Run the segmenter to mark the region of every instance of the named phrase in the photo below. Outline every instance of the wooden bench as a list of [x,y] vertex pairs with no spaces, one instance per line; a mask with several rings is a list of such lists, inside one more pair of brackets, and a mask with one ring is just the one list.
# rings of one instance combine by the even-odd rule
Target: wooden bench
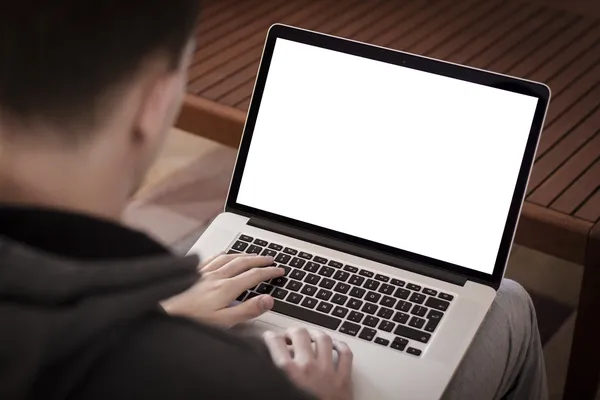
[[207,137],[232,147],[238,146],[267,30],[272,23],[279,22],[530,79],[547,83],[552,89],[553,96],[529,185],[516,240],[521,244],[584,265],[585,270],[565,395],[567,399],[592,399],[595,393],[600,365],[600,351],[597,340],[600,332],[596,319],[600,304],[600,296],[594,296],[595,287],[600,287],[600,21],[540,5],[514,0],[431,0],[398,1],[276,0],[204,0],[205,8],[198,32],[198,47],[189,74],[188,95],[177,125],[182,129]]

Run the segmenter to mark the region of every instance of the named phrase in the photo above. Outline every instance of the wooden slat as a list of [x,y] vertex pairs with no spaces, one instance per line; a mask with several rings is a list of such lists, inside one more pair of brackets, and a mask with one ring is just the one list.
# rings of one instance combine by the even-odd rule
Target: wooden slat
[[[598,133],[575,153],[557,170],[546,179],[532,195],[528,196],[528,200],[544,206],[550,205],[559,196],[582,174],[591,166],[600,155],[600,134]],[[600,175],[594,177],[598,180]],[[597,131],[599,127],[593,128]],[[574,206],[579,206],[579,203]]]
[[595,192],[579,210],[575,214],[576,217],[586,220],[591,221],[595,221],[600,224],[600,186]]
[[541,158],[537,161],[530,177],[528,188],[528,193],[533,193],[528,199],[541,204],[548,204],[548,200],[544,203],[544,199],[553,198],[552,195],[542,194],[543,188],[539,192],[535,192],[552,174],[559,170],[570,158],[577,157],[576,153],[594,137],[598,132],[600,125],[600,106],[596,106],[584,119],[565,135],[563,139],[559,142]]
[[[590,142],[588,146],[593,149],[589,152],[595,152],[596,157],[592,164],[573,182],[568,187],[551,205],[552,209],[568,214],[572,214],[585,205],[596,209],[600,209],[600,204],[585,204],[595,193],[600,187],[599,179],[600,175],[600,140]],[[583,163],[579,163],[578,166],[584,165]]]

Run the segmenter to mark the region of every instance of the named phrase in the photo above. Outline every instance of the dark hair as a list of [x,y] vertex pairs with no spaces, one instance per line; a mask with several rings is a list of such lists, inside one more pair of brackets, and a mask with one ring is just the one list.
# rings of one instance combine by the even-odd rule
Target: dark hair
[[32,120],[71,125],[77,123],[91,124],[99,122],[108,92],[135,75],[146,61],[154,56],[165,55],[172,69],[179,65],[185,47],[193,33],[200,8],[200,0],[14,0],[0,6],[0,115],[21,122]]

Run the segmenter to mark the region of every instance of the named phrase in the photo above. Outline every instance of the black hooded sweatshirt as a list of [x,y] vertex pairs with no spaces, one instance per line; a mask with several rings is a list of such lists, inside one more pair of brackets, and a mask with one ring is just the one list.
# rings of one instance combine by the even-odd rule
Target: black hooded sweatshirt
[[110,222],[56,210],[8,207],[0,207],[0,399],[179,399],[308,399],[307,395],[295,387],[272,363],[264,350],[250,342],[229,332],[181,318],[169,317],[159,306],[159,302],[186,289],[198,279],[196,257],[177,257],[145,235]]

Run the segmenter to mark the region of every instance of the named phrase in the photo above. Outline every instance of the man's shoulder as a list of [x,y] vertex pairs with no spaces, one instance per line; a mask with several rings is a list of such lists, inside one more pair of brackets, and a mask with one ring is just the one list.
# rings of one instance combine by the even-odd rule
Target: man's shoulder
[[141,320],[116,342],[96,364],[81,387],[78,398],[93,399],[114,397],[145,398],[195,398],[212,393],[230,398],[264,393],[265,385],[269,387],[270,398],[293,398],[295,391],[301,399],[304,395],[295,389],[283,374],[250,342],[228,332],[181,318],[175,318],[164,315]]

